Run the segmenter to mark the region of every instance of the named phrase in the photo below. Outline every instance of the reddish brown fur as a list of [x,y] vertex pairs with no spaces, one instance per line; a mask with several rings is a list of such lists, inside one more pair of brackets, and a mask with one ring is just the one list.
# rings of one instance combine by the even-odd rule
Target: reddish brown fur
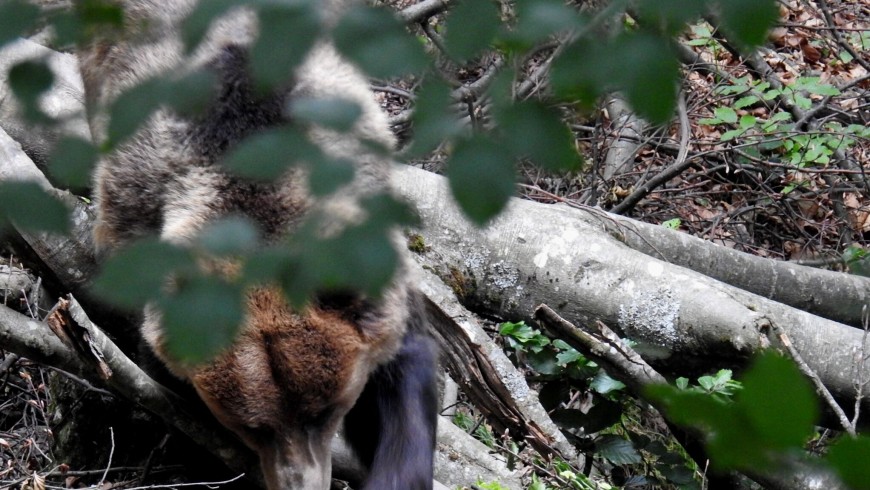
[[[250,427],[277,429],[286,424],[303,424],[331,409],[337,395],[345,392],[349,381],[353,379],[359,355],[370,348],[358,328],[335,315],[309,308],[304,315],[297,314],[287,307],[279,293],[273,290],[260,288],[249,294],[249,321],[232,348],[206,367],[196,370],[191,381],[214,412],[235,428]],[[253,371],[260,376],[250,376]]]

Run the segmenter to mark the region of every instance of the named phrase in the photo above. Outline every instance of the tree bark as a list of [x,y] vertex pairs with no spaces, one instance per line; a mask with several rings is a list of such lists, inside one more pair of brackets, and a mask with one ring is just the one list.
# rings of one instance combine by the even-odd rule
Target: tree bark
[[[534,308],[544,301],[574,324],[589,324],[598,320],[614,327],[622,336],[638,341],[644,357],[662,372],[684,374],[742,365],[749,356],[769,346],[767,331],[773,323],[784,329],[804,358],[839,400],[853,399],[857,362],[864,351],[861,330],[811,314],[724,283],[696,271],[652,257],[627,246],[622,237],[636,233],[664,237],[659,243],[683,241],[687,256],[700,241],[663,228],[649,234],[650,226],[593,209],[583,210],[513,199],[505,211],[486,227],[479,230],[467,221],[453,202],[445,178],[406,166],[396,173],[396,187],[418,208],[423,224],[420,232],[428,250],[415,258],[447,282],[471,310],[511,320],[532,320]],[[736,256],[745,264],[770,263],[762,259],[751,259],[733,251],[711,245],[699,248],[707,255],[719,248],[724,256]],[[785,264],[785,269],[822,277],[833,274]],[[858,285],[868,281],[841,275],[842,280]],[[870,379],[867,368],[859,379]],[[775,281],[780,276],[766,276]],[[762,277],[751,279],[758,284]]]

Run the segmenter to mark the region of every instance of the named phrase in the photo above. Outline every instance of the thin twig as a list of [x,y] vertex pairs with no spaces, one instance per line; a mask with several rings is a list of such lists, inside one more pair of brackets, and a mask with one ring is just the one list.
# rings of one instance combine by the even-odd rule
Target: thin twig
[[834,400],[833,396],[818,376],[807,364],[792,343],[786,332],[777,325],[771,322],[772,327],[782,344],[786,349],[791,357],[797,364],[800,371],[811,380],[819,394],[833,411],[845,431],[852,436],[856,435],[855,425],[851,423],[839,404]]

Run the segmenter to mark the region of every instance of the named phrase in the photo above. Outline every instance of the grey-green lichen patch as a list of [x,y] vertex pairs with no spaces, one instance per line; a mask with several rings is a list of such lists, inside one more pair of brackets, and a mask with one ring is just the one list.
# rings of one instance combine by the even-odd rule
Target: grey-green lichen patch
[[630,303],[620,305],[618,319],[621,326],[628,337],[671,349],[679,340],[677,329],[677,323],[679,318],[680,304],[671,289],[667,287],[662,287],[652,291],[642,291],[632,298]]
[[504,261],[500,260],[489,267],[489,280],[491,281],[492,285],[501,290],[506,290],[515,288],[519,279],[519,273],[517,269],[511,266]]

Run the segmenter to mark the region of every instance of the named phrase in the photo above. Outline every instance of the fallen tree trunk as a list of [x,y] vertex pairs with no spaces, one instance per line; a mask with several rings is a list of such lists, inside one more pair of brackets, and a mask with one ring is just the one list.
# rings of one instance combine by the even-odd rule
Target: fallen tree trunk
[[[740,366],[748,357],[769,345],[766,332],[773,323],[784,329],[808,364],[840,400],[854,399],[854,380],[870,378],[870,370],[856,374],[857,362],[863,352],[862,331],[788,306],[716,280],[698,272],[652,257],[627,246],[620,237],[651,227],[623,218],[615,218],[597,209],[581,210],[562,205],[546,205],[514,198],[505,211],[488,226],[480,230],[469,223],[453,203],[445,178],[409,166],[396,173],[396,184],[406,198],[417,206],[424,223],[420,231],[427,251],[415,257],[445,280],[471,310],[507,319],[532,319],[535,306],[545,301],[573,324],[587,324],[599,320],[617,329],[621,335],[641,343],[640,351],[659,369],[667,373],[705,372],[728,366]],[[867,284],[866,279],[852,279],[853,284]],[[725,255],[738,255],[735,251],[722,250]],[[829,294],[819,287],[817,295]]]

